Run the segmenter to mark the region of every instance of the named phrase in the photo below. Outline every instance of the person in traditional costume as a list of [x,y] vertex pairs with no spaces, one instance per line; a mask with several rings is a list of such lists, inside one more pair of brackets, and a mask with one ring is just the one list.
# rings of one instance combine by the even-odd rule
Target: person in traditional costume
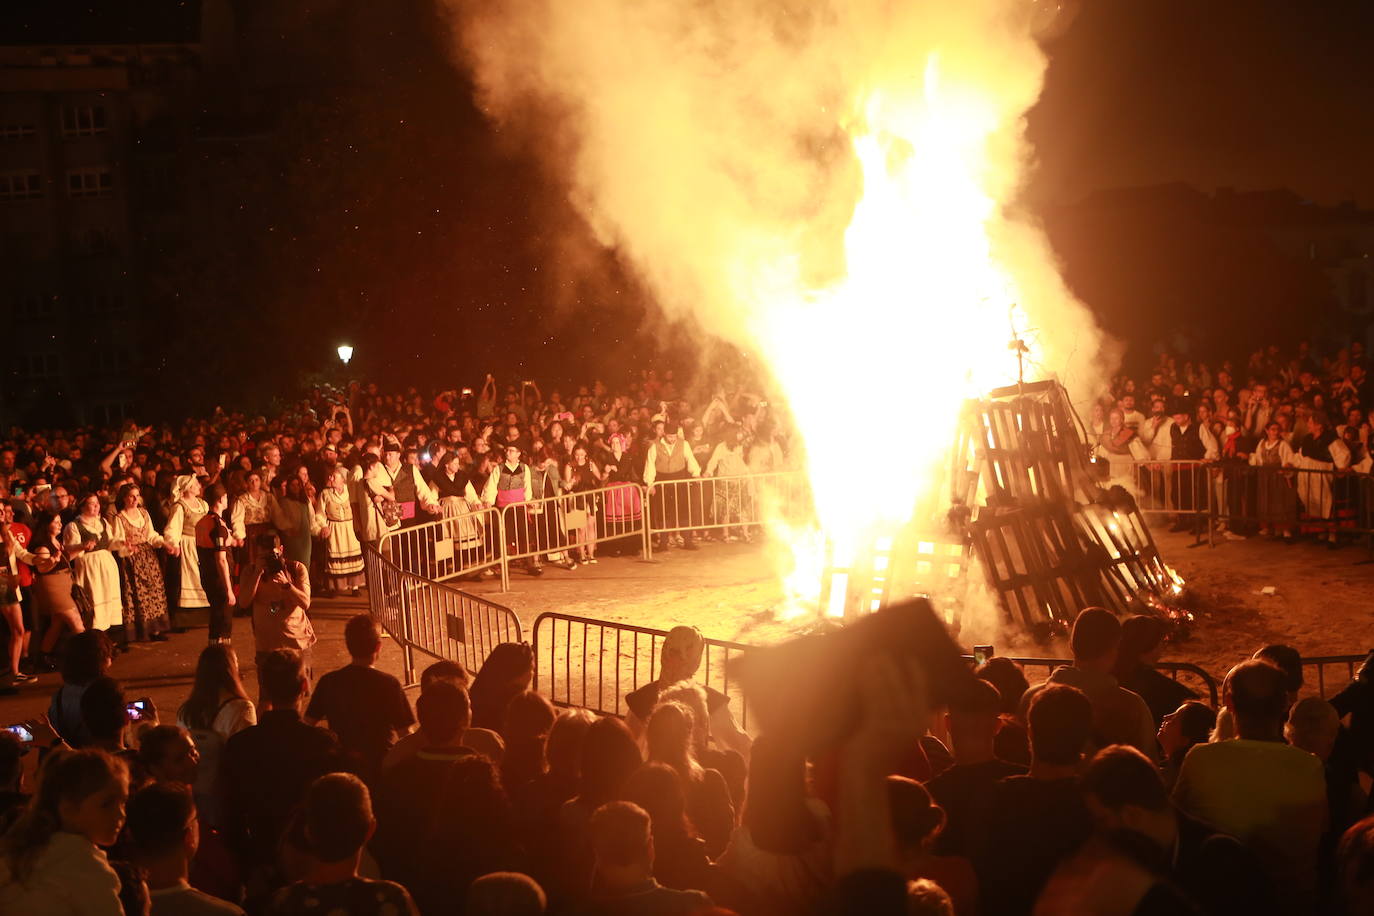
[[1271,420],[1264,428],[1264,438],[1258,442],[1249,459],[1250,466],[1257,469],[1257,507],[1261,525],[1260,534],[1292,539],[1297,519],[1298,503],[1292,472],[1288,469],[1294,466],[1296,453],[1282,435],[1280,424]]
[[[82,497],[78,507],[78,514],[63,530],[63,546],[72,562],[74,583],[85,590],[91,601],[93,617],[89,627],[100,631],[123,626],[124,618],[123,599],[118,567],[111,549],[113,539],[109,525],[102,516],[99,496],[92,493]],[[121,642],[127,643],[128,633]]]
[[[508,444],[504,449],[505,460],[494,467],[485,484],[482,497],[484,505],[502,510],[505,525],[507,548],[510,555],[530,553],[532,541],[526,504],[531,499],[532,487],[531,473],[527,464],[521,462],[521,450],[518,445]],[[537,554],[526,559],[529,575],[540,576],[544,571]]]
[[1349,467],[1351,455],[1345,444],[1330,426],[1324,413],[1314,411],[1307,420],[1308,433],[1297,441],[1292,466],[1297,468],[1297,493],[1303,507],[1302,531],[1316,536],[1332,545],[1336,544],[1336,533],[1333,513],[1334,501],[1331,472]]
[[[170,604],[179,610],[207,608],[211,605],[202,586],[196,549],[195,529],[197,524],[210,511],[202,496],[202,487],[196,475],[179,475],[174,481],[167,512],[168,520],[162,533],[168,552],[178,560],[178,588]],[[176,619],[173,615],[174,632],[176,628]]]
[[327,472],[324,489],[318,494],[315,512],[325,525],[326,571],[327,590],[334,593],[347,591],[355,598],[364,582],[364,563],[360,543],[354,528],[353,517],[353,499],[348,487],[348,475],[344,468],[336,465]]
[[700,467],[691,448],[682,437],[680,429],[675,422],[664,427],[663,432],[648,448],[644,469],[644,481],[651,499],[651,507],[661,529],[684,529],[679,536],[659,534],[657,549],[666,550],[670,542],[680,539],[684,549],[695,550],[693,530],[692,492],[679,482],[700,477]]
[[170,625],[164,576],[158,552],[165,544],[143,504],[140,485],[128,482],[119,489],[116,502],[116,511],[111,521],[112,549],[123,565],[125,586],[124,625],[126,637],[131,640],[165,641]]

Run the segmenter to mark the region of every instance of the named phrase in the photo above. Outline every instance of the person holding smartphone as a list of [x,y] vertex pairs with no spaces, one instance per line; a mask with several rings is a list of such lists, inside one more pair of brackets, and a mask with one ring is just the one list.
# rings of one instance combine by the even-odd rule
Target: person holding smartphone
[[307,679],[311,678],[311,649],[317,640],[312,624],[307,614],[311,601],[311,592],[308,572],[303,564],[287,558],[280,538],[274,531],[259,535],[257,559],[244,568],[237,597],[238,608],[251,609],[256,661],[260,671],[264,658],[278,647],[300,651]]

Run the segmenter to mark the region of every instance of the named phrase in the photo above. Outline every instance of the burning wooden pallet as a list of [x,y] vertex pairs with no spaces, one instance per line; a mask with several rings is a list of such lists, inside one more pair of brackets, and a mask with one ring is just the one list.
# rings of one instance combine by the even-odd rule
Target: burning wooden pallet
[[955,504],[972,507],[966,514],[968,540],[1007,618],[1041,634],[1065,628],[1083,607],[1098,604],[1121,613],[1149,611],[1181,622],[1189,616],[1171,603],[1181,592],[1182,581],[1164,562],[1132,495],[1119,487],[1103,489],[1089,468],[1088,448],[1064,390],[1057,382],[1043,381],[994,390],[983,400],[969,403],[956,451],[952,477]]

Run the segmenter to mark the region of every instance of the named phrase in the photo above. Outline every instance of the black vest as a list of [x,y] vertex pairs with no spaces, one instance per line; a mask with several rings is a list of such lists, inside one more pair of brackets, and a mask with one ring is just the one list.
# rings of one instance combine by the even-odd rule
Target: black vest
[[1193,422],[1186,430],[1182,429],[1176,424],[1171,427],[1171,441],[1172,445],[1171,456],[1172,460],[1200,460],[1205,457],[1206,451],[1201,439],[1198,424]]

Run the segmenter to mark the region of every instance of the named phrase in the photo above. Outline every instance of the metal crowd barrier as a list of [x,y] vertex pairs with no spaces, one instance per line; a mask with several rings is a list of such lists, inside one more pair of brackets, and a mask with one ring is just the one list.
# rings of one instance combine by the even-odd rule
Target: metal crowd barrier
[[809,483],[804,474],[795,470],[723,477],[703,477],[656,481],[645,493],[650,510],[649,535],[677,534],[715,530],[729,531],[760,527],[769,518],[802,520],[799,514],[811,511]]
[[627,539],[645,540],[646,520],[642,487],[634,484],[622,483],[591,490],[543,498],[505,506],[500,512],[503,532],[501,563],[508,566],[509,562],[537,558],[543,555],[574,552],[585,544],[598,544]]
[[[625,695],[656,680],[662,647],[667,631],[555,613],[544,613],[534,622],[535,688],[557,706],[583,707],[601,714],[626,716]],[[738,683],[730,679],[730,660],[752,648],[743,644],[707,638],[701,664],[695,680],[728,696],[741,728],[748,729],[748,706]]]
[[[1367,655],[1351,655],[1303,657],[1302,662],[1304,673],[1304,686],[1310,690],[1314,685],[1313,680],[1309,675],[1309,669],[1315,672],[1315,687],[1317,695],[1326,700],[1354,681],[1358,668],[1365,660]],[[1335,669],[1334,676],[1328,676],[1328,668]],[[1340,675],[1344,668],[1344,677]]]
[[445,507],[445,517],[389,532],[383,538],[380,549],[402,569],[437,582],[477,574],[486,569],[499,570],[503,562],[499,511],[490,508],[473,511]]
[[[1170,676],[1173,680],[1183,682],[1197,693],[1200,688],[1205,693],[1214,709],[1219,704],[1219,691],[1217,682],[1206,670],[1195,664],[1184,662],[1156,662],[1154,668]],[[1063,665],[1072,665],[1072,658],[1022,657],[1007,656],[1024,670],[1031,669],[1043,669],[1044,675],[1039,681],[1028,678],[1033,686],[1048,678],[1054,669]],[[972,656],[964,656],[971,664],[974,660]],[[1181,675],[1188,675],[1188,681],[1183,681]]]
[[407,685],[416,682],[414,653],[419,652],[435,659],[459,662],[470,671],[477,672],[497,643],[524,641],[519,619],[509,608],[402,569],[372,543],[363,543],[363,551],[370,613],[402,649],[404,680]]
[[1201,461],[1171,461],[1121,462],[1108,460],[1109,473],[1107,484],[1130,481],[1128,488],[1134,493],[1139,511],[1153,525],[1169,522],[1186,524],[1199,539],[1205,534],[1210,540],[1213,528],[1211,521],[1213,513],[1212,490],[1208,483],[1209,463]]
[[1139,509],[1151,523],[1176,522],[1213,544],[1221,524],[1232,532],[1246,536],[1262,533],[1284,536],[1308,534],[1364,537],[1369,548],[1374,553],[1374,477],[1358,471],[1259,466],[1252,466],[1240,458],[1209,461],[1105,461],[1108,470],[1105,483],[1123,483],[1134,493]]

